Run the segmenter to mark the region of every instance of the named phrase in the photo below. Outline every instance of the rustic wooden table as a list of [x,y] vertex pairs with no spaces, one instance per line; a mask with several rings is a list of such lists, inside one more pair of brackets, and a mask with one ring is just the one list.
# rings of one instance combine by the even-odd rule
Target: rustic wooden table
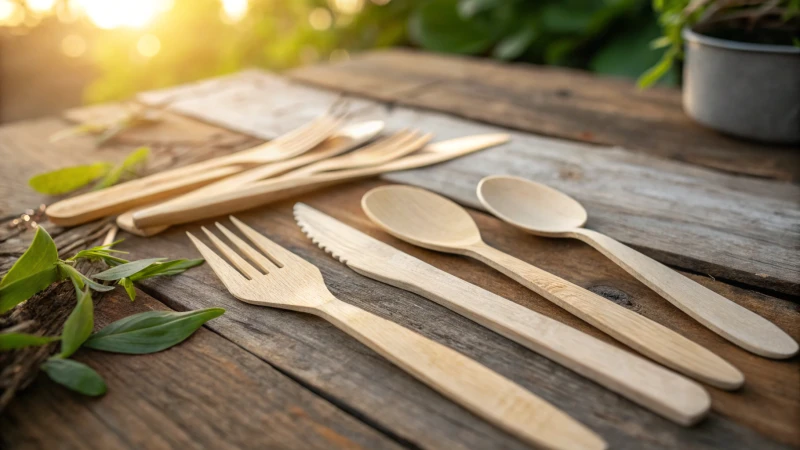
[[[50,144],[47,137],[74,121],[118,114],[120,105],[83,108],[60,116],[0,126],[0,216],[11,216],[50,201],[25,186],[30,175],[69,163],[121,159],[131,148],[147,143],[157,153],[154,169],[245,148],[291,128],[321,113],[345,93],[359,115],[386,119],[390,128],[413,126],[445,138],[501,128],[512,130],[513,142],[444,164],[337,187],[241,214],[243,219],[318,267],[335,296],[397,322],[464,353],[545,398],[603,436],[613,448],[687,448],[766,449],[800,446],[800,365],[797,358],[778,362],[748,354],[702,327],[591,248],[577,241],[536,238],[519,232],[481,211],[474,192],[477,181],[486,174],[506,173],[524,176],[562,189],[588,206],[590,226],[669,264],[705,286],[765,316],[800,340],[799,297],[800,152],[730,139],[694,125],[681,111],[679,91],[664,89],[638,90],[629,83],[560,69],[520,66],[395,50],[367,54],[348,62],[297,69],[282,78],[255,71],[139,96],[137,101],[162,107],[169,112],[162,124],[128,131],[100,150],[85,136]],[[207,266],[173,278],[147,280],[134,304],[118,291],[100,298],[96,307],[99,326],[131,313],[151,309],[183,310],[217,306],[228,310],[184,344],[154,355],[128,356],[81,350],[75,358],[96,368],[109,384],[109,393],[98,400],[78,396],[40,376],[8,405],[0,422],[0,448],[427,448],[525,448],[524,444],[453,404],[332,326],[313,316],[243,304],[230,296]],[[385,242],[482,287],[614,344],[608,337],[481,263],[412,247],[378,230],[359,209],[360,198],[369,188],[392,182],[412,183],[447,195],[468,206],[489,243],[666,325],[723,356],[746,373],[747,383],[739,392],[710,388],[714,413],[697,427],[683,428],[430,301],[358,275],[312,244],[295,225],[290,208],[299,199]],[[200,228],[193,224],[150,238],[127,237],[122,246],[133,258],[198,256],[183,232]],[[0,271],[18,256],[31,234],[0,230]],[[45,223],[62,249],[73,245],[79,235],[102,234],[102,223],[66,230]]]

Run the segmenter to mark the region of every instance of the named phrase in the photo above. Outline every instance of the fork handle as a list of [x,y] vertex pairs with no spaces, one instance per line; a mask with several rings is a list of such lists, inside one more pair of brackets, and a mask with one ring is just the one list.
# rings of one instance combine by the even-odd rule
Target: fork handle
[[733,302],[641,253],[603,234],[587,229],[575,229],[571,235],[589,244],[611,259],[640,281],[655,291],[675,306],[716,333],[741,347],[761,356],[778,359],[788,358],[798,353],[798,343],[776,325],[757,314]]
[[70,226],[82,224],[99,218],[124,212],[129,209],[164,200],[173,196],[187,192],[239,172],[243,169],[238,166],[205,167],[198,165],[180,169],[189,169],[184,174],[178,170],[160,173],[134,180],[97,191],[93,191],[57,202],[49,206],[46,211],[49,221],[61,226]]
[[504,377],[460,353],[399,325],[332,297],[329,301],[320,306],[315,313],[324,318],[440,393],[496,426],[537,446],[549,449],[604,449],[607,445],[599,436],[554,406]]
[[466,254],[488,264],[536,293],[630,347],[664,365],[689,376],[723,389],[737,389],[744,383],[744,376],[737,368],[707,349],[658,323],[565,280],[480,242],[469,247]]

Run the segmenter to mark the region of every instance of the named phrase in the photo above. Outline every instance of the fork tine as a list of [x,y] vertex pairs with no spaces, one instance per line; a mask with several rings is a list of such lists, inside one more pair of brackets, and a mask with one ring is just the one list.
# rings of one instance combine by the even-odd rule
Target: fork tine
[[390,154],[405,148],[417,139],[419,138],[420,134],[418,131],[412,130],[403,130],[402,135],[398,140],[394,142],[392,146],[385,149],[384,150],[383,154]]
[[409,145],[413,145],[417,150],[425,146],[433,137],[433,133],[429,132],[421,135],[416,134],[416,140],[412,141]]
[[189,232],[187,232],[187,235],[215,273],[230,292],[236,288],[247,282],[247,279],[238,272],[219,256],[211,249]]
[[393,148],[401,143],[406,139],[409,132],[406,128],[396,132],[391,135],[378,140],[367,146],[351,154],[352,155],[377,154],[384,152],[386,149]]
[[225,243],[204,227],[201,228],[221,253],[237,268],[245,274],[249,279],[253,279],[263,274],[260,272],[246,261]]
[[264,253],[274,262],[280,267],[284,266],[286,262],[293,261],[299,258],[295,255],[256,231],[233,216],[229,216],[230,219],[239,230]]
[[335,130],[340,125],[340,120],[336,119],[327,118],[328,120],[319,123],[313,128],[308,129],[298,137],[282,142],[283,151],[292,156],[309,148],[315,146],[321,142]]
[[264,256],[257,250],[245,242],[229,230],[224,226],[218,222],[214,223],[221,232],[242,252],[254,263],[267,273],[271,270],[273,270],[278,267],[270,260]]
[[317,118],[288,132],[281,135],[272,141],[277,144],[286,144],[302,137],[308,133],[330,122],[331,118],[326,115]]

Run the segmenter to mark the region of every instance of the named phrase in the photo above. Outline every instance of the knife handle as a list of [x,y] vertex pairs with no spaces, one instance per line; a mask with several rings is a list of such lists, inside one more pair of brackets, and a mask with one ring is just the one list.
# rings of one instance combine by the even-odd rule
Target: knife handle
[[403,264],[403,259],[398,259],[390,272],[391,278],[352,267],[358,272],[386,283],[417,294],[445,307],[582,375],[644,407],[679,424],[687,426],[695,423],[705,416],[710,407],[710,398],[706,391],[696,383],[641,357],[595,338],[583,332],[543,315],[417,260],[412,264]]
[[552,274],[531,265],[480,242],[468,248],[467,254],[491,266],[550,301],[646,356],[664,365],[687,375],[723,389],[737,389],[744,383],[744,376],[739,370],[723,359],[702,346],[651,320]]
[[606,445],[602,438],[554,406],[504,377],[460,353],[397,324],[337,299],[331,295],[330,299],[313,312],[327,320],[435,390],[493,424],[539,447],[550,449],[605,449]]

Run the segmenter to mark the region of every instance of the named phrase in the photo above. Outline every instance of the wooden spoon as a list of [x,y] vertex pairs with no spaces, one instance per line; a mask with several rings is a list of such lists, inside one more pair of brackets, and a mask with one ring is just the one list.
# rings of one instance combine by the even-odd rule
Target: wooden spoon
[[433,250],[470,256],[483,262],[500,271],[545,298],[641,353],[666,366],[723,389],[736,389],[744,383],[744,377],[740,371],[720,357],[673,331],[647,318],[603,298],[591,292],[493,248],[483,242],[476,224],[461,206],[437,194],[415,187],[396,185],[375,188],[362,197],[362,207],[370,218],[389,233],[412,244]]
[[798,344],[786,333],[768,320],[706,288],[660,263],[601,233],[582,228],[587,219],[587,213],[580,203],[563,193],[547,186],[523,178],[507,176],[491,176],[484,179],[478,184],[477,193],[482,204],[495,216],[525,231],[539,236],[576,238],[594,247],[643,283],[690,316],[721,336],[749,351],[762,356],[779,359],[791,357],[798,352]]

